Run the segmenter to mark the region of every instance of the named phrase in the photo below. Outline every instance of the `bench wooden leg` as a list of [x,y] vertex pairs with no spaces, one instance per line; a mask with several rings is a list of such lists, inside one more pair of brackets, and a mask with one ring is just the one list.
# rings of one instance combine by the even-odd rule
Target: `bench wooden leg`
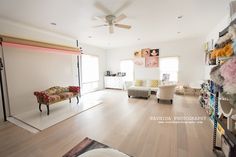
[[49,105],[45,105],[47,106],[47,115],[49,115]]
[[77,105],[79,102],[79,98],[80,97],[76,96],[77,100]]
[[40,112],[42,112],[41,105],[41,103],[39,103],[39,108]]
[[71,103],[71,98],[69,98],[69,103]]

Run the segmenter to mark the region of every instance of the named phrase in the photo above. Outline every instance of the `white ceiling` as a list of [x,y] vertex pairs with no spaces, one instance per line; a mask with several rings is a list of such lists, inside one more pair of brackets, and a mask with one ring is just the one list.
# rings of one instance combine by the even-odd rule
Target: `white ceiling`
[[[82,42],[104,48],[111,48],[141,43],[164,41],[173,40],[182,38],[195,37],[206,35],[221,19],[227,16],[229,0],[130,0],[131,4],[120,13],[127,14],[128,18],[119,23],[133,25],[130,30],[115,28],[115,34],[108,34],[108,27],[93,28],[94,25],[104,24],[100,21],[92,19],[95,16],[106,16],[103,12],[95,7],[96,0],[0,0],[0,16],[20,22],[45,29],[62,33],[77,39]],[[126,0],[97,0],[113,11],[117,10],[122,5],[128,1]],[[180,21],[176,18],[180,15],[184,16]],[[56,23],[56,26],[51,25],[52,21]],[[179,34],[176,32],[182,32]],[[89,38],[90,35],[93,38]]]

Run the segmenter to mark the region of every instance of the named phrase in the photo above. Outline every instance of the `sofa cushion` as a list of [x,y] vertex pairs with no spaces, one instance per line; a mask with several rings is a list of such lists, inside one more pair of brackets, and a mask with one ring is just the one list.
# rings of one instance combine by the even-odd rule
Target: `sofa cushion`
[[45,97],[44,98],[46,103],[49,104],[60,101],[61,99],[59,95],[45,95]]
[[69,92],[79,93],[80,91],[80,87],[76,86],[69,86]]
[[137,86],[130,86],[132,87],[128,88],[128,90],[132,90],[145,91],[150,91],[150,88],[149,87]]
[[47,95],[54,95],[65,92],[69,92],[69,89],[65,87],[53,86],[55,87],[52,87],[44,91]]
[[61,99],[67,99],[74,96],[74,93],[72,92],[66,92],[58,94],[59,95]]
[[135,80],[135,86],[142,86],[143,84],[143,80]]
[[151,80],[151,87],[158,87],[158,80]]

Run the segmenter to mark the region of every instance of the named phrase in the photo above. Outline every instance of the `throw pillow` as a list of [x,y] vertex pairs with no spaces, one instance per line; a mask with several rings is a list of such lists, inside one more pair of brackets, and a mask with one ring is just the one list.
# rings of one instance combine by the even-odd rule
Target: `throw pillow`
[[151,87],[158,87],[158,80],[151,80]]
[[135,82],[135,86],[142,86],[143,82],[142,80],[136,80]]

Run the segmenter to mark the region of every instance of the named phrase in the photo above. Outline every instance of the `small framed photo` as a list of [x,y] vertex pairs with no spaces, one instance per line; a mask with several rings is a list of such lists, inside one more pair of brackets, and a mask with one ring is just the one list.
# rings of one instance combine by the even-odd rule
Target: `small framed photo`
[[151,49],[150,52],[150,56],[159,56],[159,49]]
[[145,60],[145,67],[150,68],[160,67],[159,66],[159,57],[155,56],[151,56],[153,57],[146,57]]
[[150,49],[148,48],[144,48],[146,49],[142,49],[141,52],[141,57],[145,57],[143,58],[150,56]]
[[141,57],[141,51],[135,51],[134,53],[134,57]]

